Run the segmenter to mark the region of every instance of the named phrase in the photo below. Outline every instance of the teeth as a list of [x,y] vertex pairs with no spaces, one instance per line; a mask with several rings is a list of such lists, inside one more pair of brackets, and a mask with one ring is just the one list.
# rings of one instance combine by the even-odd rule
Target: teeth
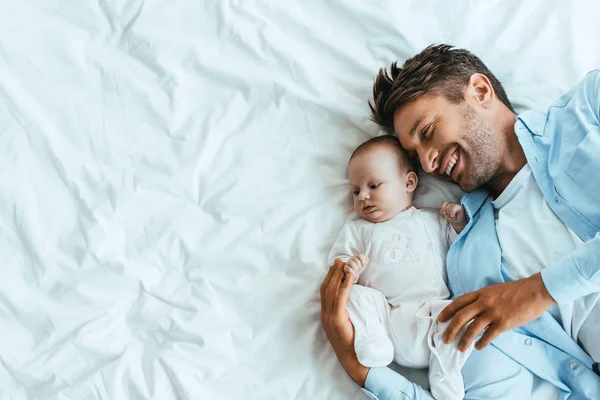
[[457,155],[455,154],[453,154],[445,171],[445,174],[449,176],[458,159]]

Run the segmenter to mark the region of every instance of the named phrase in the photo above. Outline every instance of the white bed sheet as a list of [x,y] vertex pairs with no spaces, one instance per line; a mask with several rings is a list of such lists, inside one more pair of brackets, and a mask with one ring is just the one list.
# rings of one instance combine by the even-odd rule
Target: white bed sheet
[[[325,255],[351,208],[345,184],[346,159],[355,146],[378,133],[365,107],[377,69],[412,55],[430,43],[445,42],[465,47],[480,55],[501,80],[517,109],[543,109],[600,63],[597,1],[388,1],[140,1],[0,0],[0,258],[3,267],[0,282],[0,399],[349,399],[363,396],[338,364],[320,326],[318,287],[325,273]],[[435,206],[445,197],[431,184],[422,188],[421,203]]]

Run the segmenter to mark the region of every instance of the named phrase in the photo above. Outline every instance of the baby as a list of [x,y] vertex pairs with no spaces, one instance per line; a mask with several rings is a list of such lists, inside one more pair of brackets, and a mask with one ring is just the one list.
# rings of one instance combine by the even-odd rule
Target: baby
[[353,285],[348,304],[348,312],[355,329],[355,350],[360,363],[369,367],[385,366],[394,361],[403,366],[415,368],[429,367],[429,379],[432,393],[436,399],[463,399],[464,393],[461,369],[472,348],[463,353],[458,351],[455,344],[443,344],[442,335],[447,324],[438,323],[436,317],[445,306],[450,303],[445,264],[446,254],[451,243],[466,225],[466,216],[460,204],[444,202],[440,211],[414,208],[412,202],[418,179],[411,162],[395,136],[389,135],[374,138],[360,145],[351,156],[348,167],[348,175],[354,200],[354,208],[361,219],[346,223],[331,250],[329,257],[329,266],[339,259],[345,263],[345,271],[361,285]]

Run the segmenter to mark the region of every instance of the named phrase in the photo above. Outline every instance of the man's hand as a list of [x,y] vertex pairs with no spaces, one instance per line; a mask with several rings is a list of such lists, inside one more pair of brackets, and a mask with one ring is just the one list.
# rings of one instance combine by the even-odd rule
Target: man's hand
[[471,324],[467,327],[458,346],[459,351],[465,351],[479,334],[487,328],[481,339],[477,341],[475,348],[481,350],[493,341],[500,333],[523,325],[541,316],[554,302],[547,290],[539,273],[529,278],[489,286],[474,292],[460,296],[442,310],[438,317],[438,321],[445,322],[452,319],[445,332],[443,338],[445,343],[451,343],[466,324],[472,320]]
[[353,280],[353,276],[344,273],[345,263],[336,258],[334,265],[331,267],[320,288],[321,302],[321,319],[324,329],[337,357],[348,374],[363,388],[369,368],[362,366],[359,362],[354,349],[354,328],[349,318],[346,307]]

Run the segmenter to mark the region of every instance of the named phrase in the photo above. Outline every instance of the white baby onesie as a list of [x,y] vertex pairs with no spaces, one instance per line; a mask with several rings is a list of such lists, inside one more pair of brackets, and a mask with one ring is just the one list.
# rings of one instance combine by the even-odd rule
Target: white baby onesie
[[461,369],[472,348],[463,353],[456,350],[456,342],[447,345],[443,343],[442,336],[447,324],[438,323],[436,317],[449,302],[445,261],[449,246],[456,237],[455,231],[445,218],[436,210],[426,209],[419,210],[412,207],[387,221],[380,223],[358,220],[347,222],[329,253],[329,266],[338,258],[345,262],[352,256],[362,253],[369,257],[369,264],[361,274],[349,297],[348,312],[355,329],[355,350],[361,364],[370,367],[385,366],[394,361],[403,366],[415,368],[429,367],[429,377],[432,393],[436,399],[463,399],[464,391]]

